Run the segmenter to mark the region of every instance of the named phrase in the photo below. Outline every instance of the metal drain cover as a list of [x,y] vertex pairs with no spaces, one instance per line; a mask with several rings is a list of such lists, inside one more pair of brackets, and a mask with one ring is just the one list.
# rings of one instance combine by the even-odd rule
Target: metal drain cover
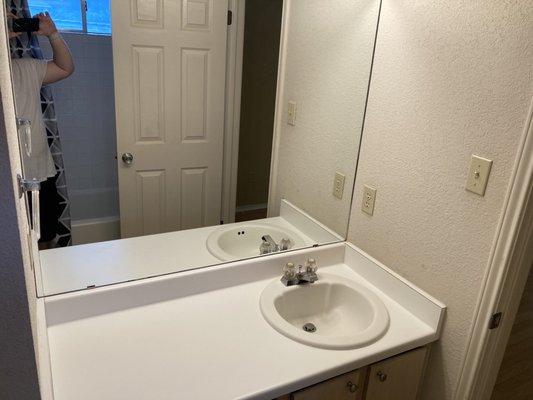
[[313,323],[307,323],[303,325],[303,330],[310,333],[316,332],[317,328],[316,327]]

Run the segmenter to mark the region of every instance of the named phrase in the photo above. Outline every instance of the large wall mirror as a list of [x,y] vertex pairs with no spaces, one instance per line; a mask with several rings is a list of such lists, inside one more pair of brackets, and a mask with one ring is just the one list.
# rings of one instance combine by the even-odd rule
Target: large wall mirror
[[379,0],[83,0],[7,0],[13,83],[25,180],[41,181],[40,191],[28,194],[35,240],[39,236],[36,275],[39,295],[43,296],[96,287],[345,240],[351,204],[379,11]]

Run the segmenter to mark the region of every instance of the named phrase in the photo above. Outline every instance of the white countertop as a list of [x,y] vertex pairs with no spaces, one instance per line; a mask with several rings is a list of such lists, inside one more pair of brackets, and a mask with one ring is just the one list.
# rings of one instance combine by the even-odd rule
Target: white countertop
[[[244,261],[87,291],[50,297],[43,300],[45,304],[55,400],[92,400],[239,399],[269,399],[436,340],[439,334],[444,306],[386,268],[352,247],[343,243]],[[327,272],[353,279],[375,291],[387,307],[390,317],[390,329],[381,339],[367,347],[350,350],[326,350],[300,344],[278,333],[263,319],[259,307],[259,297],[264,287],[273,279],[279,279],[280,267],[287,261],[301,262],[309,256],[315,257],[320,265],[319,272]]]

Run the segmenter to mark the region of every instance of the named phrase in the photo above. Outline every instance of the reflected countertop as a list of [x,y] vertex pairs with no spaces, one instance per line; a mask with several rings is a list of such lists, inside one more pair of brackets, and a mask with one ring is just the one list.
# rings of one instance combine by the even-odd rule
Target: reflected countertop
[[[215,265],[224,262],[211,254],[206,245],[206,241],[210,234],[222,226],[207,227],[81,245],[39,251],[41,268],[36,273],[37,288],[40,295],[45,296],[104,286]],[[260,223],[272,225],[294,231],[300,235],[306,247],[316,244],[326,244],[344,240],[304,212],[287,201],[283,200],[279,216],[248,222],[255,224]],[[235,224],[227,224],[222,227],[229,227]],[[241,222],[234,225],[240,225],[248,223]]]

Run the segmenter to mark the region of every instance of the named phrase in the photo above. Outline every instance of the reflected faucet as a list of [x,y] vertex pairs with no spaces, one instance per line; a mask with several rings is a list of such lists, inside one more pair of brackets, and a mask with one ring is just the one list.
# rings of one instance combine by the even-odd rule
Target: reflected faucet
[[267,254],[287,250],[291,247],[292,243],[290,239],[286,238],[282,238],[279,244],[275,242],[271,236],[267,234],[267,235],[262,236],[262,242],[260,246],[260,255]]
[[[279,251],[279,246],[273,239],[270,235],[266,235],[262,236],[262,242],[261,248],[266,250],[268,248],[269,251],[266,252],[261,254],[265,254]],[[267,244],[264,247],[263,244]]]

